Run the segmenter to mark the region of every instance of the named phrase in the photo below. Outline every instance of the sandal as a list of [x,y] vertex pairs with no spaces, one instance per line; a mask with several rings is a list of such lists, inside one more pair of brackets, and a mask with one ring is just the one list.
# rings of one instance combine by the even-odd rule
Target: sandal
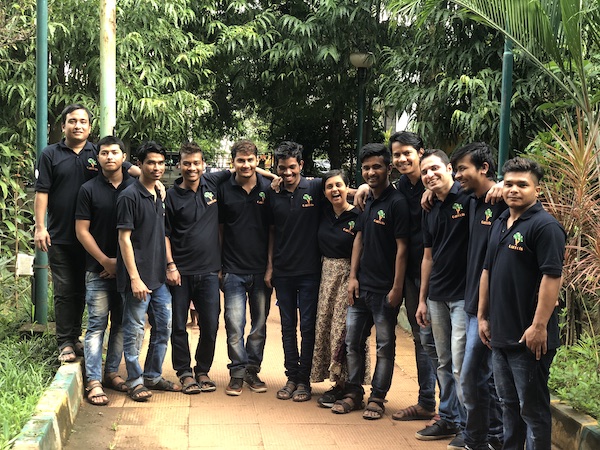
[[199,394],[202,392],[199,384],[192,376],[180,377],[180,382],[182,386],[182,393],[189,395]]
[[212,392],[216,391],[217,387],[215,382],[209,377],[207,373],[197,373],[195,379],[198,384],[199,384],[201,392]]
[[428,411],[418,404],[399,410],[391,416],[393,420],[401,421],[424,420],[428,420],[432,419],[435,415],[435,411]]
[[174,383],[162,377],[159,381],[153,384],[146,380],[144,380],[144,386],[149,389],[154,390],[166,391],[171,392],[179,392],[183,389]]
[[75,344],[73,348],[76,355],[76,356],[80,356],[83,357],[84,355],[84,344],[78,340]]
[[[100,381],[94,380],[89,382],[85,390],[88,394],[86,397],[87,402],[92,405],[99,406],[104,406],[108,404],[109,400],[106,394],[103,390]],[[99,389],[101,393],[93,394],[92,393],[94,389]]]
[[138,384],[132,388],[130,388],[128,394],[130,398],[134,401],[139,402],[145,402],[152,397],[152,392],[148,389],[142,384]]
[[278,399],[285,400],[289,400],[293,395],[296,390],[296,383],[293,382],[288,380],[285,386],[280,389],[277,393],[276,395]]
[[363,418],[367,420],[374,420],[381,419],[385,411],[384,403],[388,401],[384,399],[371,397],[369,398],[367,406],[363,414]]
[[305,402],[311,400],[311,390],[310,386],[302,383],[299,383],[296,388],[292,395],[292,400],[295,402]]
[[346,414],[352,411],[363,409],[365,405],[363,401],[359,401],[352,395],[347,394],[343,399],[335,401],[335,402],[331,409],[332,413],[339,414]]
[[126,383],[124,379],[116,372],[110,373],[105,373],[103,383],[104,387],[120,392],[127,392],[128,388]]
[[336,385],[329,390],[325,392],[322,396],[318,398],[317,402],[320,407],[327,408],[331,408],[335,402],[342,399],[344,394],[342,386]]
[[68,345],[61,349],[59,354],[58,359],[61,363],[68,363],[75,362],[77,358],[76,354],[72,346]]

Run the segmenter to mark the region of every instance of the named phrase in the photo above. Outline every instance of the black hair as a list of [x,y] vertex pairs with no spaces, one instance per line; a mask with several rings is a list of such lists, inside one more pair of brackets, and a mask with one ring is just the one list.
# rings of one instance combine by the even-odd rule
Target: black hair
[[391,160],[391,154],[387,147],[383,144],[379,143],[368,143],[360,149],[359,155],[359,159],[361,163],[367,158],[375,156],[379,156],[383,157],[384,163],[386,166],[390,164]]
[[248,140],[241,140],[234,143],[231,149],[231,155],[232,159],[235,159],[238,152],[249,154],[254,154],[252,155],[258,156],[258,150],[256,146],[252,141]]
[[166,151],[164,147],[160,144],[154,141],[148,141],[143,143],[142,143],[137,152],[137,157],[140,163],[143,163],[147,157],[149,153],[157,153],[162,155],[166,157]]
[[402,145],[412,146],[417,152],[424,147],[424,143],[422,138],[417,134],[412,132],[403,131],[394,133],[390,136],[389,145],[389,149],[391,153],[393,143],[397,142]]
[[455,149],[451,156],[451,163],[454,168],[456,168],[457,163],[466,156],[469,155],[473,164],[477,169],[481,169],[484,163],[488,163],[488,170],[486,174],[487,178],[491,179],[495,179],[496,175],[496,165],[494,159],[494,149],[488,144],[484,142],[474,142],[459,148]]
[[516,157],[507,161],[503,166],[502,170],[502,174],[504,175],[509,172],[531,172],[536,178],[538,183],[541,181],[544,175],[544,171],[542,167],[535,161],[528,159],[520,157]]
[[202,160],[204,159],[203,156],[203,152],[201,148],[196,142],[192,141],[188,141],[181,144],[179,151],[180,156],[185,155],[183,154],[188,155],[198,153],[202,154],[201,155]]
[[99,152],[100,151],[102,146],[117,145],[120,147],[121,151],[125,153],[126,152],[125,147],[125,146],[122,140],[115,136],[109,135],[107,135],[98,141],[96,145]]
[[66,106],[61,113],[61,124],[64,125],[66,124],[67,115],[73,112],[74,111],[82,109],[83,110],[87,113],[89,122],[91,123],[93,117],[91,113],[88,108],[80,104],[71,104],[67,106]]
[[300,165],[303,158],[302,155],[303,149],[302,145],[292,141],[284,141],[274,150],[274,162],[276,166],[281,159],[295,158]]
[[425,158],[432,156],[436,156],[440,158],[445,165],[448,165],[450,162],[448,155],[443,151],[439,149],[426,149],[420,159],[421,163]]
[[322,177],[323,185],[323,190],[325,190],[325,186],[327,181],[331,178],[338,176],[340,176],[346,185],[347,186],[349,186],[349,179],[345,171],[341,169],[332,169],[324,174]]

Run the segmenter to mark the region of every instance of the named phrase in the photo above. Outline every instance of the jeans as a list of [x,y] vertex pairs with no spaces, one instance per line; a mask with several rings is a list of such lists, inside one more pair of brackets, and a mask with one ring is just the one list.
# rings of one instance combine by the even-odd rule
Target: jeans
[[404,289],[405,305],[413,336],[418,381],[419,387],[418,404],[424,409],[428,411],[435,411],[436,404],[435,397],[435,386],[437,378],[436,370],[438,364],[434,341],[430,326],[423,328],[419,326],[416,320],[416,312],[419,301],[419,293],[420,279],[405,278]]
[[[280,310],[284,358],[285,373],[289,381],[309,385],[315,339],[315,328],[318,296],[320,281],[320,273],[290,277],[275,277],[273,281],[277,297],[277,303]],[[301,343],[298,349],[297,330],[298,316],[297,311],[299,309]]]
[[122,330],[123,300],[116,288],[116,279],[107,279],[101,278],[99,273],[87,272],[85,281],[86,285],[86,302],[88,310],[88,324],[85,339],[85,358],[86,378],[88,382],[94,380],[101,381],[103,342],[106,329],[108,325],[109,315],[111,324],[105,366],[105,373],[113,373],[118,371],[123,353],[123,334]]
[[[227,335],[228,355],[231,361],[228,365],[231,377],[243,378],[247,368],[259,373],[263,358],[266,335],[266,321],[270,308],[271,289],[267,288],[264,282],[264,273],[254,274],[241,274],[225,273],[223,279],[224,302],[225,310],[224,316]],[[246,324],[246,305],[247,301],[250,309],[251,327],[244,346],[244,332]]]
[[49,264],[51,269],[54,293],[54,302],[57,343],[60,350],[68,346],[73,346],[80,339],[83,312],[85,308],[85,249],[78,243],[76,244],[53,244],[48,251]]
[[[134,297],[131,291],[126,292],[121,294],[124,302],[123,321],[124,354],[127,372],[127,384],[130,389],[148,380],[152,385],[161,380],[162,368],[171,332],[172,311],[171,306],[171,296],[167,287],[163,284],[149,295],[142,302]],[[148,312],[148,318],[151,326],[150,339],[143,372],[140,365],[139,359],[144,337],[145,316]]]
[[466,420],[460,378],[465,348],[466,334],[466,314],[464,310],[464,300],[452,301],[432,301],[428,299],[427,304],[431,319],[431,325],[438,357],[437,375],[440,386],[440,402],[439,413],[441,418],[462,428],[463,428]]
[[395,343],[396,339],[395,330],[399,307],[390,307],[386,299],[386,294],[376,293],[361,290],[359,297],[355,301],[353,305],[348,307],[346,326],[346,339],[348,370],[349,376],[346,388],[348,393],[358,394],[362,398],[364,391],[362,384],[365,373],[365,352],[366,340],[371,333],[371,329],[375,324],[376,336],[376,365],[372,380],[371,397],[384,399],[391,386],[395,357]]
[[208,373],[213,363],[220,310],[220,297],[218,272],[212,272],[200,275],[181,275],[181,286],[170,286],[173,302],[173,329],[171,337],[173,367],[179,378],[192,376],[191,359],[188,337],[188,333],[186,327],[188,316],[190,300],[192,300],[198,316],[200,332],[195,354],[196,365],[194,369],[195,374]]
[[487,450],[488,437],[494,437],[501,441],[503,440],[502,433],[503,427],[501,406],[497,395],[492,372],[492,351],[480,340],[477,317],[467,313],[467,328],[465,352],[461,374],[461,383],[464,399],[464,404],[466,411],[466,424],[464,432],[465,444],[474,450]]
[[493,371],[497,390],[502,404],[504,431],[504,450],[522,450],[527,439],[527,450],[551,450],[551,429],[552,421],[548,385],[549,369],[555,354],[557,350],[550,350],[537,361],[534,354],[527,349],[520,349],[512,350],[497,348],[493,348],[492,354],[493,362]]

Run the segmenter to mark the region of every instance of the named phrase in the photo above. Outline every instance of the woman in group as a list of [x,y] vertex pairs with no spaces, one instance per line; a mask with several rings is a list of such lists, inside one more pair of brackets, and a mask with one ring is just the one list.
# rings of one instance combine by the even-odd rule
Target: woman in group
[[[347,375],[345,338],[346,332],[346,314],[348,306],[348,295],[347,291],[350,269],[350,261],[355,234],[355,227],[360,210],[347,202],[349,180],[342,170],[331,170],[323,176],[324,195],[329,202],[323,209],[318,234],[318,240],[323,259],[316,324],[316,334],[311,376],[312,382],[321,382],[328,378],[336,384],[318,399],[319,406],[332,408],[334,402],[342,398],[344,385]],[[370,362],[367,343],[365,384],[370,383]]]

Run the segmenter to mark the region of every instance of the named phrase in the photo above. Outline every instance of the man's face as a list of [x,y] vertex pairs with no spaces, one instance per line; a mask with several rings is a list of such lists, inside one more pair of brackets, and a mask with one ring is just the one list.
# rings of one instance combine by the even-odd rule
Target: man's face
[[300,181],[300,173],[302,169],[303,165],[303,161],[298,162],[296,158],[292,157],[283,159],[279,159],[276,170],[278,175],[283,179],[284,187],[287,188],[295,188]]
[[393,142],[391,147],[392,155],[392,163],[397,170],[402,174],[407,174],[405,175],[413,174],[419,177],[420,173],[419,162],[421,154],[424,153],[422,149],[418,151],[413,147],[409,145],[405,145],[398,142]]
[[253,153],[240,153],[238,152],[233,160],[233,166],[235,170],[237,175],[244,178],[251,178],[255,173],[258,161],[256,157]]
[[504,176],[503,197],[506,204],[513,210],[522,211],[527,209],[536,202],[540,191],[540,187],[534,175],[530,172],[507,172]]
[[143,177],[147,180],[155,181],[159,180],[162,176],[164,172],[165,168],[165,158],[162,154],[150,152],[146,157],[143,163],[141,163],[140,167]]
[[420,166],[422,181],[425,187],[435,192],[442,191],[452,182],[452,166],[443,162],[439,156],[431,155],[421,161]]
[[118,144],[111,144],[109,145],[102,145],[98,152],[98,161],[103,171],[111,173],[120,171],[125,158],[125,155]]
[[487,163],[484,163],[483,167],[478,169],[474,164],[470,155],[466,155],[455,163],[454,169],[455,171],[455,179],[460,182],[462,188],[469,192],[477,192],[480,187],[487,179]]
[[83,109],[78,109],[67,114],[65,122],[62,126],[62,131],[65,135],[66,141],[79,143],[84,142],[88,139],[91,130],[91,126],[87,112]]
[[179,166],[182,176],[185,182],[192,183],[198,182],[200,178],[204,171],[204,163],[202,153],[196,152],[197,153],[186,154],[182,154],[180,159]]
[[371,156],[363,159],[361,166],[362,177],[371,189],[379,189],[385,187],[388,182],[388,178],[391,171],[391,167],[385,164],[383,156]]

